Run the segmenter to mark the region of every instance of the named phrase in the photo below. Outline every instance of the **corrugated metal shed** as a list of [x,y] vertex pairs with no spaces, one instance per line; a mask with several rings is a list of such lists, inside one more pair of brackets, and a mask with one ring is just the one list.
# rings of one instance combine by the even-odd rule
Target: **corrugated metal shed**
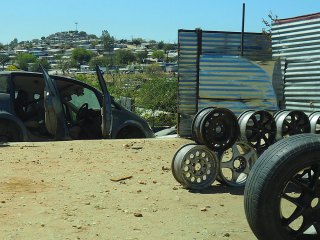
[[264,35],[255,33],[245,33],[244,42],[244,55],[246,58],[239,57],[241,49],[241,33],[237,32],[202,31],[198,29],[196,30],[179,30],[179,77],[178,100],[178,111],[179,115],[178,132],[180,136],[187,137],[191,136],[191,124],[193,116],[201,109],[208,106],[221,107],[227,108],[238,114],[247,109],[277,109],[276,98],[274,93],[269,75],[260,67],[248,59],[255,60],[271,60],[271,45]]
[[236,56],[214,55],[202,55],[200,59],[199,93],[198,104],[200,109],[207,106],[224,107],[232,110],[235,114],[239,114],[243,111],[249,109],[276,109],[276,104],[275,95],[271,83],[270,78],[267,74],[261,67],[247,59]]
[[320,13],[313,14],[291,18],[277,20],[272,23],[272,48],[274,57],[281,58],[282,81],[275,82],[275,88],[281,88],[283,85],[283,96],[277,96],[284,98],[284,102],[285,108],[292,110],[301,110],[307,113],[320,110],[320,72],[319,68],[320,58]]
[[286,64],[284,79],[284,88],[285,108],[292,110],[300,110],[309,113],[320,110],[320,59],[318,60],[308,60],[295,62],[287,61]]
[[198,59],[197,52],[198,54],[197,36],[197,32],[193,31],[185,31],[183,32],[179,32],[179,75],[178,98],[178,112],[182,114],[194,114],[197,110],[197,76],[198,72],[197,65]]
[[[201,45],[202,54],[211,54],[226,55],[241,56],[241,32],[229,32],[207,31],[202,31],[201,42],[202,40],[202,47]],[[253,60],[266,60],[271,58],[270,52],[271,48],[270,42],[264,35],[257,33],[244,33],[244,57]]]

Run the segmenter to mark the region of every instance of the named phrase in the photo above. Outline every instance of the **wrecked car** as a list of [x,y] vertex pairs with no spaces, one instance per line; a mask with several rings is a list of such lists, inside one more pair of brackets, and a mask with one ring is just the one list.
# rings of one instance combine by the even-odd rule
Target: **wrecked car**
[[113,99],[108,92],[107,87],[99,67],[95,68],[99,80],[100,90],[97,89],[83,82],[68,77],[58,76],[52,76],[42,67],[42,73],[26,72],[20,71],[4,72],[0,72],[0,142],[31,141],[66,140],[78,140],[112,138],[145,138],[154,137],[154,133],[146,121],[133,113],[127,110]]

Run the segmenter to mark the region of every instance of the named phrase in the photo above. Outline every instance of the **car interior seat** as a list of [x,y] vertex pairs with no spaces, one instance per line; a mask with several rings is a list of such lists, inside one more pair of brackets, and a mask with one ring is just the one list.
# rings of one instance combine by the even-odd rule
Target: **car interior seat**
[[25,126],[28,128],[36,128],[40,125],[39,124],[37,121],[30,119],[34,116],[34,112],[30,109],[29,103],[28,105],[29,100],[29,96],[27,92],[24,90],[20,90],[17,92],[17,96],[14,103],[14,108],[17,115],[23,121]]

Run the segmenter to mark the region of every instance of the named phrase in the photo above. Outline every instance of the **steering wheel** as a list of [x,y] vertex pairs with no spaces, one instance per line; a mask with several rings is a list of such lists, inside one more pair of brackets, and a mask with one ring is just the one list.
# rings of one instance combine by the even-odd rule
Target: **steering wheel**
[[76,119],[79,120],[83,119],[86,115],[88,111],[89,107],[88,108],[88,103],[84,103],[79,109],[76,115]]

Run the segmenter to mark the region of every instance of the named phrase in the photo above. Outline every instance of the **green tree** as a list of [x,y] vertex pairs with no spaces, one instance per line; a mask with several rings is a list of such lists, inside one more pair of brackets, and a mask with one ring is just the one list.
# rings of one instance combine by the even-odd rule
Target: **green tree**
[[21,70],[19,69],[14,65],[10,65],[7,67],[7,71],[16,71]]
[[145,41],[141,38],[136,38],[132,39],[133,44],[137,46],[140,45],[141,45],[142,41],[143,42]]
[[168,51],[177,49],[177,47],[173,44],[164,44],[163,49],[165,52],[169,52]]
[[115,41],[114,37],[111,36],[107,30],[103,30],[102,33],[101,40],[104,47],[104,50],[110,53],[111,52],[113,51]]
[[115,54],[116,63],[119,65],[126,65],[131,63],[135,61],[135,56],[133,52],[128,50],[122,49],[120,49],[116,51]]
[[146,69],[146,73],[152,75],[159,75],[160,72],[163,72],[162,69],[159,64],[150,64]]
[[[150,80],[146,81],[139,90],[136,100],[136,104],[146,109],[150,109],[152,111],[152,115],[150,117],[149,122],[152,122],[152,126],[160,124],[154,121],[162,118],[167,124],[174,125],[175,123],[176,116],[175,114],[177,110],[177,78],[169,79],[165,77],[163,78],[154,77]],[[155,119],[155,111],[162,111],[161,116],[157,116]]]
[[278,16],[273,14],[271,10],[268,15],[268,19],[263,18],[262,20],[263,24],[267,27],[262,29],[262,33],[268,38],[269,41],[273,40],[271,38],[272,31],[271,30],[272,26],[272,22],[276,21],[278,18]]
[[88,37],[90,39],[97,39],[98,37],[94,34],[89,34]]
[[109,56],[100,56],[94,57],[90,60],[89,64],[91,68],[93,68],[97,65],[102,66],[110,66],[114,65],[114,57],[111,55],[107,55]]
[[16,58],[16,61],[20,69],[27,71],[29,68],[29,64],[36,62],[36,57],[34,55],[27,53],[23,53],[19,54]]
[[55,58],[57,62],[58,68],[58,69],[62,69],[61,70],[64,75],[65,73],[70,67],[69,60],[63,59],[62,57],[63,55],[61,54],[57,54]]
[[140,63],[144,63],[146,58],[148,57],[148,53],[145,49],[145,51],[143,51],[136,53],[136,58],[139,64]]
[[10,61],[10,59],[8,55],[6,54],[0,54],[0,64],[1,64],[3,69],[4,69],[4,65],[8,62]]
[[9,45],[11,49],[15,48],[18,44],[18,42],[17,38],[14,38],[10,43]]
[[159,62],[159,60],[163,60],[165,56],[165,55],[164,51],[160,50],[157,50],[152,53],[152,57],[157,59]]
[[39,64],[41,64],[44,68],[48,70],[49,68],[50,70],[50,65],[47,60],[43,59],[39,60],[38,58],[30,67],[30,71],[35,72],[41,72],[41,69]]
[[79,63],[80,65],[88,63],[90,61],[94,54],[91,52],[83,48],[75,48],[72,52],[72,59],[73,59]]
[[5,47],[1,42],[0,45],[0,50],[3,50]]
[[87,35],[88,34],[84,31],[80,31],[79,34],[79,36],[86,37]]
[[165,42],[162,41],[158,42],[157,47],[159,49],[163,49],[165,44],[163,43]]

